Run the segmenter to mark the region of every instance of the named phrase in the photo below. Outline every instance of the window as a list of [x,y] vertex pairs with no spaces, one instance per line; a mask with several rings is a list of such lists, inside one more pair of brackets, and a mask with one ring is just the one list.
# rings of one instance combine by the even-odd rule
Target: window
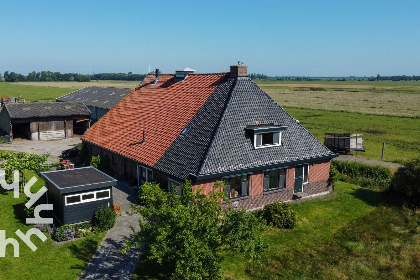
[[168,179],[168,189],[170,193],[175,193],[179,195],[183,194],[182,193],[181,184],[181,182],[170,179]]
[[97,200],[106,198],[110,198],[110,194],[109,190],[105,190],[107,191],[101,191],[96,193],[96,198]]
[[84,193],[77,194],[73,195],[69,195],[65,197],[65,206],[70,205],[84,203],[98,200],[107,199],[111,197],[110,190],[103,190],[99,191],[96,191]]
[[264,191],[267,191],[279,189],[284,189],[286,186],[286,169],[278,169],[276,170],[272,170],[264,172]]
[[243,176],[238,176],[225,179],[225,186],[226,186],[225,190],[225,194],[227,198],[234,198],[246,196],[248,195],[249,184],[248,175],[241,175]]
[[259,133],[255,134],[254,138],[254,146],[255,148],[259,148],[277,146],[281,145],[281,132],[269,132],[265,133]]
[[112,155],[112,163],[113,165],[117,165],[117,156],[113,154]]
[[185,136],[188,132],[190,129],[189,125],[188,127],[187,125],[183,130],[180,135]]
[[151,169],[144,167],[140,165],[138,167],[140,185],[141,184],[145,182],[149,182],[153,180],[153,171]]
[[309,164],[304,164],[303,167],[303,182],[304,184],[309,182]]

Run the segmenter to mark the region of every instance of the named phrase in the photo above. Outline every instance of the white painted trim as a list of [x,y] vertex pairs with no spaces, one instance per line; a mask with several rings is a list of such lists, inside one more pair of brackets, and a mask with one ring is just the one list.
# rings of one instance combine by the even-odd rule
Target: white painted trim
[[[94,201],[98,201],[111,198],[111,189],[104,189],[100,190],[88,192],[86,192],[70,195],[65,195],[64,198],[65,202],[65,206],[69,206],[78,204],[87,203]],[[81,201],[79,202],[71,203],[67,203],[67,198],[72,197],[77,197],[75,196],[79,196]],[[106,192],[104,191],[108,191],[109,196],[107,197],[97,199],[96,197],[96,193],[101,192]],[[94,198],[92,199],[81,200],[83,195],[88,195],[89,194],[94,194]]]
[[272,144],[257,146],[257,141],[256,139],[257,135],[265,134],[270,133],[274,133],[272,132],[266,132],[264,133],[254,133],[254,139],[253,144],[254,142],[254,148],[257,149],[271,147],[281,146],[282,140],[282,132],[279,132],[279,143],[277,144]]
[[[304,167],[303,172],[303,185],[308,184],[309,184],[309,164],[303,164],[303,169]],[[305,181],[305,168],[306,166],[308,170],[307,174],[308,172],[307,178],[308,176],[307,181],[306,183]]]

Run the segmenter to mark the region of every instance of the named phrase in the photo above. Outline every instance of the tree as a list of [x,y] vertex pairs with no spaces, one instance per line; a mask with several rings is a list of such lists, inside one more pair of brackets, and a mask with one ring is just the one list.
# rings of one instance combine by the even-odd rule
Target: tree
[[420,199],[420,158],[416,159],[407,163],[402,167],[398,168],[398,169],[395,173],[391,183],[391,189],[395,191],[416,199]]
[[264,228],[262,220],[244,210],[236,210],[230,207],[226,207],[222,204],[223,200],[227,201],[223,191],[223,183],[216,183],[213,189],[207,197],[199,188],[193,192],[191,182],[187,181],[181,185],[182,195],[168,193],[162,190],[157,183],[146,183],[141,186],[139,193],[139,201],[141,206],[132,205],[134,212],[140,213],[142,217],[139,221],[141,230],[134,233],[133,238],[127,241],[127,245],[123,252],[134,246],[139,247],[143,244],[145,245],[144,256],[158,266],[163,279],[202,279],[206,276],[210,279],[220,279],[220,265],[223,260],[224,252],[243,253],[247,259],[258,263],[265,248],[258,232]]
[[381,77],[378,73],[376,79],[377,81],[381,80]]

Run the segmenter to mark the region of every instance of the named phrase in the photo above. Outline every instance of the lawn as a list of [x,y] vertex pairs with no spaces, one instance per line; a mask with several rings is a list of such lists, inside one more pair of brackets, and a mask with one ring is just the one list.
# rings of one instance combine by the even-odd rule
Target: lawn
[[282,85],[288,84],[301,85],[316,85],[323,84],[321,85],[342,86],[347,86],[349,85],[355,87],[361,86],[376,87],[420,87],[420,81],[384,81],[386,80],[378,81],[371,81],[363,80],[359,81],[355,80],[351,80],[341,81],[324,79],[309,81],[284,80],[267,79],[258,79],[253,81],[257,83],[257,84],[261,86],[272,85],[277,85],[275,84]]
[[339,182],[335,189],[335,193],[326,197],[294,204],[293,209],[298,213],[298,226],[291,230],[270,229],[263,233],[263,237],[268,247],[266,254],[267,261],[260,267],[254,267],[242,258],[235,255],[229,255],[223,264],[224,279],[418,279],[420,268],[420,211],[415,212],[399,206],[389,194],[363,189],[358,186]]
[[[58,279],[77,279],[82,272],[100,244],[106,233],[96,234],[86,238],[63,244],[55,245],[49,235],[45,234],[48,238],[45,242],[34,236],[31,239],[38,248],[35,252],[31,251],[27,245],[16,236],[15,231],[19,229],[24,233],[34,226],[26,225],[23,213],[25,199],[25,195],[21,194],[19,198],[15,199],[12,192],[0,188],[0,230],[6,230],[6,238],[14,238],[19,241],[20,257],[15,259],[13,256],[13,247],[10,245],[7,246],[5,258],[0,258],[0,279]],[[38,177],[37,183],[30,189],[35,192],[45,185],[44,181]],[[26,174],[28,178],[34,174]]]
[[403,163],[409,160],[420,157],[420,122],[420,118],[408,118],[385,116],[351,113],[320,110],[315,110],[284,107],[284,108],[320,141],[324,143],[324,136],[325,132],[338,132],[363,133],[365,152],[358,152],[358,156],[377,160],[381,160],[383,142],[385,141],[384,161]]

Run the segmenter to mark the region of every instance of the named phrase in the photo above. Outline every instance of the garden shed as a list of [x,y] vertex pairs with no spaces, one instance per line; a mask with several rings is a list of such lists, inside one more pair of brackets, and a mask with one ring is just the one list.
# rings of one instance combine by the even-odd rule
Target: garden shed
[[43,172],[41,172],[41,177],[45,180],[47,191],[47,203],[53,205],[53,216],[57,219],[59,223],[66,224],[73,224],[91,220],[93,213],[100,207],[112,207],[113,203],[112,194],[112,186],[117,185],[117,180],[93,167],[89,167]]

